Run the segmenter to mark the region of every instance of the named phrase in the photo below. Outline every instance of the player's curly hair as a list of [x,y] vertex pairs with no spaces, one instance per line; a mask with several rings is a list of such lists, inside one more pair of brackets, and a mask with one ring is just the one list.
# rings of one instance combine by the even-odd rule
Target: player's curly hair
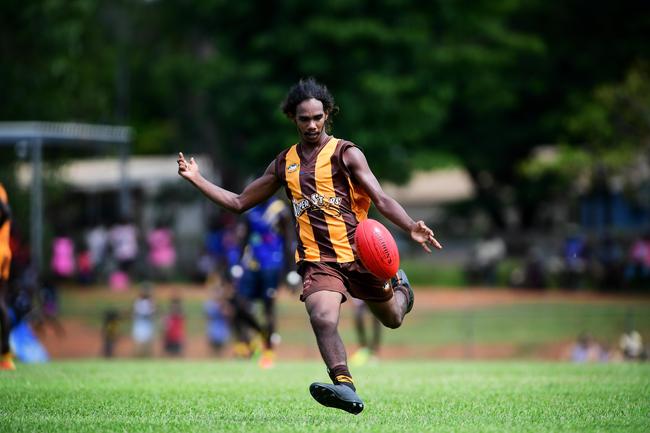
[[291,119],[295,118],[297,105],[306,100],[314,98],[322,102],[324,111],[329,117],[327,122],[329,128],[333,115],[338,113],[339,109],[335,104],[334,98],[325,85],[319,83],[312,77],[305,79],[300,79],[299,82],[291,87],[281,105],[282,112]]

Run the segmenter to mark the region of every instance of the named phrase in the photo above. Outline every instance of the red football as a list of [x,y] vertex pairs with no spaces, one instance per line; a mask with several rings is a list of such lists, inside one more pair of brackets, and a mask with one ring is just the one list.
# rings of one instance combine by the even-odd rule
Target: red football
[[399,267],[399,254],[396,243],[388,229],[379,222],[372,219],[367,219],[360,222],[356,227],[355,238],[357,253],[362,263],[368,270],[379,278],[388,279],[395,275]]

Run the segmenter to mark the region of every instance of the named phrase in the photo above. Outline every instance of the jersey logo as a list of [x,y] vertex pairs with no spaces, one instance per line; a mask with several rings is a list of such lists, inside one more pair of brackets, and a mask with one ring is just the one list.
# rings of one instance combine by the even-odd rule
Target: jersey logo
[[319,194],[315,193],[308,198],[297,201],[293,201],[294,214],[296,218],[300,217],[303,213],[311,208],[316,209],[328,210],[330,214],[333,214],[337,216],[341,215],[340,205],[343,199],[339,197],[325,197]]
[[298,163],[293,163],[288,166],[287,171],[289,173],[295,172],[298,169],[299,165]]

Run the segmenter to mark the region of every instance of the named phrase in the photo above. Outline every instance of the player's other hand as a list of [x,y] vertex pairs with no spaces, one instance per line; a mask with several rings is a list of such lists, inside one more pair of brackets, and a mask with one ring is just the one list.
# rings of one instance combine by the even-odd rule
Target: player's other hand
[[431,253],[430,245],[438,249],[442,249],[442,245],[435,239],[433,231],[429,228],[428,228],[424,222],[420,220],[415,223],[411,229],[410,235],[412,239],[420,244],[427,252]]
[[188,180],[194,180],[199,174],[199,169],[198,164],[192,156],[188,162],[185,158],[182,152],[179,152],[177,161],[178,165],[178,171],[179,175]]

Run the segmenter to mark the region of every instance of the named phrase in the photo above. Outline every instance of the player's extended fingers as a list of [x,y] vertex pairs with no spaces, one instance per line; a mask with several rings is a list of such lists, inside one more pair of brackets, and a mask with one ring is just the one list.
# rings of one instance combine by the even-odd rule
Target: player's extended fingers
[[432,252],[428,245],[426,241],[424,242],[422,242],[421,245],[426,252],[430,253]]
[[419,229],[424,232],[425,235],[427,239],[426,243],[427,242],[431,243],[434,247],[438,249],[442,249],[442,245],[435,239],[435,236],[432,230],[428,227],[426,225],[423,221],[418,221],[417,224]]
[[423,232],[428,236],[432,236],[433,235],[433,231],[422,221],[418,221],[418,229]]
[[435,235],[432,230],[429,229],[426,235],[428,242],[429,242],[435,246],[435,245],[437,242],[436,238],[435,240]]

